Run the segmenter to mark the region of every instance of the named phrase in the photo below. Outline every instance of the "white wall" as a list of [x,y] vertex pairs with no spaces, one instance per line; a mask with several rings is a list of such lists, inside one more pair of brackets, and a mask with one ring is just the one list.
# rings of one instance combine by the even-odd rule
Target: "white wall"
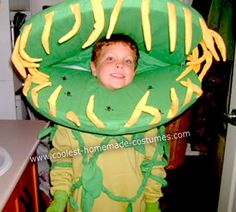
[[31,0],[31,11],[33,16],[36,13],[40,12],[42,10],[42,6],[45,5],[51,5],[59,3],[63,1],[64,0]]
[[9,4],[8,0],[1,0],[0,3],[0,119],[16,119],[15,97],[14,91],[13,74],[13,73],[10,62],[11,50],[10,26],[9,13]]

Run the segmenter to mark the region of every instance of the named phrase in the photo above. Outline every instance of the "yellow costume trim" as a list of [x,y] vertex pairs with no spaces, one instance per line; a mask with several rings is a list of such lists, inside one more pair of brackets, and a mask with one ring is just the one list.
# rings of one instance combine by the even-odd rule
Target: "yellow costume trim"
[[177,33],[177,20],[176,9],[176,5],[173,3],[168,2],[167,4],[168,10],[169,29],[170,45],[170,51],[173,52],[174,52],[176,47]]
[[51,13],[45,14],[45,23],[41,39],[42,44],[46,53],[49,54],[50,54],[50,33],[53,20],[54,14],[54,12],[49,12]]
[[82,125],[81,124],[79,119],[77,115],[75,115],[77,114],[72,111],[70,111],[66,114],[66,118],[73,122],[74,123],[78,126]]
[[190,73],[193,69],[193,67],[192,66],[188,66],[176,79],[176,81],[179,81],[180,80]]
[[35,68],[29,68],[28,70],[31,75],[33,76],[37,76],[43,78],[48,79],[51,77],[49,75],[43,72],[42,72]]
[[190,87],[191,86],[193,90],[193,92],[195,92],[198,98],[199,97],[201,96],[203,92],[201,88],[192,82],[191,79],[186,80],[188,81],[182,81],[180,82],[183,86],[188,87]]
[[22,64],[21,60],[22,60],[19,55],[18,52],[19,54],[18,50],[19,52],[19,41],[20,37],[18,37],[16,41],[15,47],[13,51],[11,59],[17,70],[20,75],[25,79],[27,75],[26,71],[23,65]]
[[218,33],[213,30],[209,29],[211,34],[214,39],[217,46],[220,51],[221,55],[223,59],[223,61],[226,61],[226,47],[223,39]]
[[62,87],[60,84],[53,92],[49,98],[48,100],[49,106],[49,113],[54,117],[56,117],[57,109],[57,100],[62,88]]
[[107,33],[106,38],[109,39],[111,35],[112,34],[115,27],[116,23],[118,19],[119,14],[124,1],[125,0],[117,0],[116,4],[115,5],[110,18],[109,27]]
[[83,44],[82,48],[85,48],[89,46],[95,42],[101,33],[104,27],[105,23],[105,16],[101,0],[91,0],[93,11],[95,21],[94,28],[94,29],[90,35],[87,41]]
[[32,24],[30,24],[26,25],[23,29],[23,31],[20,37],[20,45],[19,49],[20,55],[23,59],[29,62],[39,62],[43,60],[40,58],[32,58],[26,53],[25,49],[28,38],[32,27]]
[[81,15],[80,6],[79,4],[75,4],[70,6],[72,13],[74,14],[75,22],[72,28],[67,34],[60,38],[58,42],[61,43],[62,43],[70,39],[79,31],[81,24]]
[[188,55],[190,51],[192,43],[192,14],[190,10],[186,8],[183,8],[184,15],[185,21],[185,54]]
[[136,106],[135,109],[127,123],[126,123],[124,127],[128,128],[133,126],[138,120],[143,111],[144,112],[151,114],[155,118],[148,124],[150,125],[155,124],[159,122],[160,122],[161,118],[161,114],[160,114],[159,110],[151,106],[147,106],[146,104],[148,99],[150,95],[150,91],[147,91]]
[[178,112],[179,108],[179,100],[177,95],[176,92],[175,88],[171,88],[170,92],[171,94],[171,102],[172,100],[171,108],[170,108],[168,113],[167,118],[172,118],[176,116]]
[[152,35],[151,31],[150,16],[150,0],[142,0],[141,10],[142,18],[142,22],[144,38],[145,43],[146,47],[147,50],[150,51],[152,46]]
[[27,95],[32,83],[31,76],[32,75],[28,75],[24,83],[24,86],[22,92],[24,95],[24,96],[28,96]]
[[210,51],[216,60],[219,61],[220,59],[215,49],[214,42],[213,38],[208,27],[203,19],[204,18],[199,18],[199,22],[202,30],[202,33],[203,39],[207,47]]
[[100,120],[98,118],[95,114],[94,111],[94,95],[92,95],[91,97],[90,95],[89,101],[87,106],[86,111],[87,116],[92,123],[98,128],[103,128],[105,127],[103,122]]
[[33,103],[36,108],[39,108],[38,99],[38,92],[42,89],[46,87],[47,87],[51,86],[51,82],[47,82],[47,83],[39,85],[35,87],[31,90],[31,95]]

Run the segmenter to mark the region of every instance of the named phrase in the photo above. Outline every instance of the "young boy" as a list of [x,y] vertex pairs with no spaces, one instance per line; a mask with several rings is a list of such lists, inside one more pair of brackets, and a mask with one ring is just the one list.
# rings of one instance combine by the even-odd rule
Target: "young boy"
[[[93,212],[126,212],[128,208],[132,208],[132,212],[156,212],[160,211],[158,201],[162,194],[161,190],[162,184],[157,179],[165,177],[164,165],[159,163],[162,159],[162,155],[155,153],[158,143],[153,143],[144,145],[144,152],[137,151],[134,147],[104,151],[98,154],[96,152],[84,153],[71,157],[58,158],[54,157],[58,152],[62,153],[79,149],[85,149],[103,144],[108,138],[108,145],[118,143],[118,136],[105,136],[76,131],[58,125],[53,140],[53,148],[51,151],[51,156],[52,166],[50,174],[52,187],[51,192],[54,197],[54,199],[47,211],[53,211],[57,212],[64,211],[67,204],[67,211],[74,211],[75,207],[78,211]],[[138,48],[135,42],[127,35],[112,35],[109,40],[101,39],[94,47],[91,60],[91,67],[92,73],[102,85],[112,90],[119,89],[129,85],[133,80],[138,62],[139,55]],[[157,134],[157,128],[144,133],[144,138],[154,138]],[[149,178],[146,183],[144,180],[144,173],[151,168],[151,175],[156,177],[153,179]],[[132,135],[123,135],[123,138],[132,141]],[[156,155],[155,164],[153,164],[154,155]]]
[[109,89],[113,90],[122,88],[128,85],[132,82],[135,75],[135,70],[137,66],[139,57],[139,53],[138,48],[135,42],[128,36],[121,34],[112,34],[109,40],[102,38],[94,47],[91,60],[92,60],[91,66],[92,74],[97,77],[99,82],[104,86]]

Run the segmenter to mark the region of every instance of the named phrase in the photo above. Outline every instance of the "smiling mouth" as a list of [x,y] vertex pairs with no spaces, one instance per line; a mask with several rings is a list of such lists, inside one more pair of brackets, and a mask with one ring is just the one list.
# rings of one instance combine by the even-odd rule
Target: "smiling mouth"
[[125,76],[123,74],[117,73],[111,73],[110,76],[111,76],[118,79],[123,79]]

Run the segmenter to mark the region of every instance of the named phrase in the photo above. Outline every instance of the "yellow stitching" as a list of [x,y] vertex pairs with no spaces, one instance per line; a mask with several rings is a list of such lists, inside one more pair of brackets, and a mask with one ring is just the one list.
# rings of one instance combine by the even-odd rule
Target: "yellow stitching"
[[32,83],[31,79],[31,75],[28,75],[24,83],[24,86],[22,92],[24,95],[24,96],[28,96],[27,95]]

